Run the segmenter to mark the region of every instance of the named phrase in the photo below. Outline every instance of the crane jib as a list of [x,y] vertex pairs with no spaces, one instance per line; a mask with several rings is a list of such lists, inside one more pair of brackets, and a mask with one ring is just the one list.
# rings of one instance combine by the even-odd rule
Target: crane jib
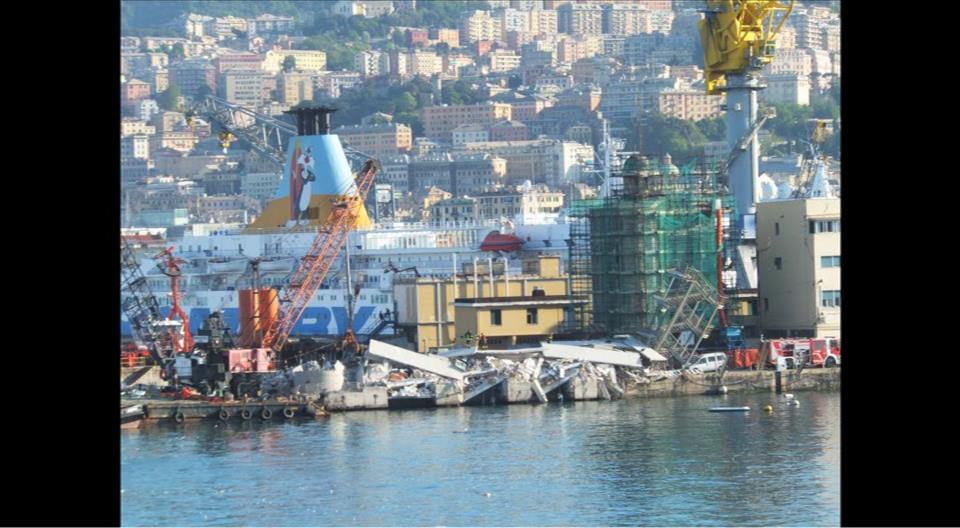
[[307,252],[308,258],[302,259],[288,289],[291,299],[281,311],[281,315],[273,321],[264,336],[262,346],[279,351],[283,348],[293,328],[302,315],[312,297],[320,287],[335,259],[346,241],[348,234],[355,226],[363,203],[370,189],[379,164],[374,160],[369,160],[364,164],[353,186],[357,192],[341,198],[329,214],[324,224],[325,232],[319,232]]

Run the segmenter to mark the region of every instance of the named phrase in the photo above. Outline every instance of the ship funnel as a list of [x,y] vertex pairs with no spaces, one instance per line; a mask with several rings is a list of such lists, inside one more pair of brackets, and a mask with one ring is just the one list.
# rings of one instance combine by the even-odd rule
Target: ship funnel
[[[355,177],[351,169],[338,136],[330,131],[330,115],[337,109],[325,106],[293,108],[285,113],[295,116],[298,134],[288,142],[283,177],[275,194],[256,221],[248,227],[248,232],[254,232],[294,228],[300,226],[322,226],[328,219],[335,204],[347,196],[356,195]],[[356,225],[359,229],[369,227],[371,223],[365,209],[361,207]]]
[[330,127],[330,114],[338,110],[335,108],[323,106],[317,107],[303,107],[290,110],[283,113],[295,115],[297,122],[298,136],[329,135]]

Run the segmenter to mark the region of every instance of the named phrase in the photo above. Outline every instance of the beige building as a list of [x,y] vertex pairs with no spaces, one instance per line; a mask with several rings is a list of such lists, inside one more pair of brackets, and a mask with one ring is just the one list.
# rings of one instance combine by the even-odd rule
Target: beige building
[[487,57],[490,63],[490,72],[502,72],[511,71],[519,68],[522,57],[514,52],[506,50],[496,50],[488,54]]
[[283,73],[278,76],[277,89],[281,104],[287,107],[295,106],[302,101],[310,101],[314,99],[314,82],[311,75],[304,73]]
[[508,120],[512,118],[511,105],[502,103],[480,103],[472,105],[457,105],[453,106],[445,105],[421,108],[421,116],[423,121],[425,134],[429,137],[449,142],[452,138],[452,130],[458,126],[467,123],[478,124],[482,126],[488,126],[503,120]]
[[145,121],[134,118],[122,118],[121,123],[121,137],[124,137],[134,135],[152,135],[156,132],[156,128]]
[[387,124],[342,126],[332,132],[339,136],[344,145],[373,156],[378,157],[401,154],[410,150],[412,146],[412,130],[409,126],[398,123],[391,123]]
[[263,81],[264,73],[260,71],[248,71],[235,70],[222,73],[218,87],[219,95],[229,102],[243,106],[247,108],[254,109],[263,103]]
[[272,50],[267,52],[263,64],[263,70],[273,74],[278,73],[282,70],[283,62],[287,56],[291,56],[296,60],[295,69],[303,71],[324,71],[326,68],[326,52],[317,50],[282,50],[276,51]]
[[477,200],[475,198],[465,197],[463,198],[455,198],[439,201],[431,206],[428,216],[432,224],[439,225],[444,225],[464,223],[474,223],[479,221]]
[[841,292],[840,275],[841,238],[840,233],[840,198],[810,198],[764,202],[757,204],[757,243],[761,249],[758,253],[758,289],[760,325],[765,337],[840,337]]
[[763,99],[769,103],[788,103],[805,106],[810,104],[810,81],[809,77],[788,73],[783,74],[775,74],[767,77],[767,89],[760,92]]
[[487,261],[480,261],[474,274],[472,262],[466,264],[456,278],[436,279],[432,278],[408,279],[397,279],[394,285],[394,294],[397,304],[397,319],[400,325],[408,328],[416,341],[416,350],[423,353],[442,347],[464,346],[483,335],[488,346],[495,348],[525,342],[536,342],[549,339],[557,332],[569,302],[567,295],[567,276],[561,273],[559,256],[539,256],[520,262],[509,262],[509,271],[504,273],[503,261],[496,259],[491,275]]
[[577,181],[580,175],[579,164],[583,159],[583,151],[592,152],[592,147],[554,139],[538,139],[525,141],[497,141],[466,143],[461,147],[464,151],[485,152],[506,160],[508,182],[521,183],[528,180],[535,184],[544,183],[555,188],[561,184]]
[[503,217],[513,220],[516,216],[535,215],[546,213],[558,213],[564,205],[564,195],[560,192],[551,192],[546,187],[477,194],[473,196],[478,205],[478,219],[498,219]]
[[408,75],[420,75],[428,77],[443,72],[443,60],[441,56],[434,52],[426,51],[414,51],[407,54],[406,66]]
[[186,153],[191,152],[199,141],[197,134],[192,131],[187,131],[175,132],[170,131],[166,132],[161,132],[151,137],[150,151],[155,152],[161,149],[170,149]]
[[660,113],[680,119],[697,121],[703,119],[717,117],[722,113],[722,106],[724,98],[722,95],[708,95],[702,91],[688,90],[667,90],[658,94],[658,108]]
[[470,142],[485,142],[489,140],[488,129],[480,125],[471,123],[458,126],[452,130],[452,143],[454,146]]
[[477,10],[465,15],[460,22],[459,34],[463,41],[470,43],[480,40],[495,40],[500,38],[501,34],[500,21],[490,15],[490,11],[483,11]]
[[603,7],[593,4],[566,4],[561,6],[557,9],[558,17],[558,31],[572,35],[599,35],[603,34]]
[[558,25],[557,12],[554,10],[533,10],[529,16],[529,22],[530,32],[542,35],[556,35],[558,31]]
[[613,35],[626,36],[653,32],[653,26],[651,13],[645,6],[638,4],[625,4],[612,4],[604,6],[603,12],[605,33]]
[[459,30],[454,28],[431,28],[429,34],[429,39],[432,43],[437,42],[435,43],[443,42],[447,44],[452,48],[460,47]]
[[802,76],[808,77],[813,71],[812,58],[805,49],[787,48],[777,48],[771,64],[767,66],[766,73],[769,75],[784,73],[793,73]]

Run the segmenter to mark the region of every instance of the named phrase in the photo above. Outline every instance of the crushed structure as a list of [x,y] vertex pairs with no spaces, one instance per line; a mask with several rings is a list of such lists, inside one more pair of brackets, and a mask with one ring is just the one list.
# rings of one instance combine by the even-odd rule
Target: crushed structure
[[672,269],[692,268],[698,271],[706,285],[718,284],[718,262],[724,262],[718,242],[718,219],[726,218],[734,206],[731,199],[718,183],[714,172],[697,170],[692,164],[681,169],[673,165],[668,154],[659,163],[634,154],[625,163],[618,177],[623,183],[612,187],[610,196],[602,199],[574,201],[571,208],[570,254],[571,298],[588,301],[572,307],[572,316],[567,324],[570,332],[605,335],[634,334],[648,337],[650,342],[657,342],[658,314],[662,304],[656,298],[666,294],[672,278],[668,272]]

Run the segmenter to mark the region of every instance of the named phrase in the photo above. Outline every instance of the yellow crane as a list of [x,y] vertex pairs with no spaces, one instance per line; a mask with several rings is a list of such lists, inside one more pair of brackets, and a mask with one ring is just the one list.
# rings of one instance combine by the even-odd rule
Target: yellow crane
[[793,8],[794,0],[707,0],[707,12],[699,27],[705,55],[704,70],[707,94],[716,94],[726,86],[726,74],[742,75],[752,70],[758,70],[771,62],[774,54],[774,41]]

